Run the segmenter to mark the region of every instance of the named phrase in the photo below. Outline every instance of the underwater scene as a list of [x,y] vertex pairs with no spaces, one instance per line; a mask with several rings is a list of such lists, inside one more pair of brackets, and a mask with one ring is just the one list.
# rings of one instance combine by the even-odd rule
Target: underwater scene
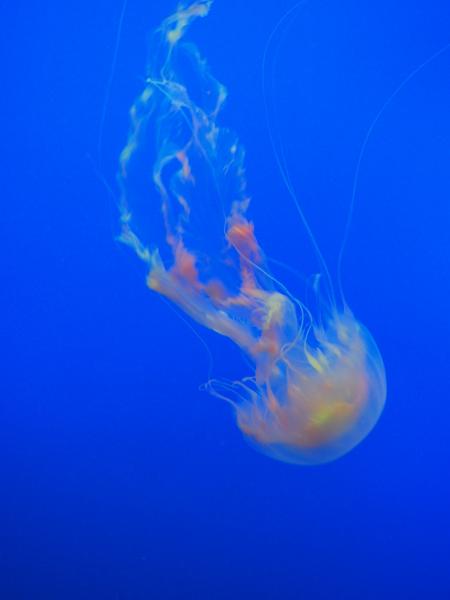
[[232,598],[267,600],[450,599],[450,442],[447,434],[450,318],[446,307],[450,289],[450,7],[442,0],[381,3],[326,0],[281,1],[276,4],[211,0],[31,3],[22,0],[4,9],[2,45],[4,70],[3,117],[2,306],[4,343],[0,426],[2,497],[0,592],[1,599],[218,600]]

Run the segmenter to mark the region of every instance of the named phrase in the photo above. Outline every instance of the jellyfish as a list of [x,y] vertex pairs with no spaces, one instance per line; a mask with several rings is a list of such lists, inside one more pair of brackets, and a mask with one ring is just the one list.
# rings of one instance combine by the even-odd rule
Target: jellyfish
[[386,392],[385,372],[381,355],[370,333],[353,315],[347,304],[334,301],[332,294],[320,303],[320,314],[316,315],[269,272],[267,259],[257,239],[255,225],[248,215],[250,203],[244,168],[244,150],[236,135],[220,123],[220,113],[227,94],[225,87],[214,78],[207,63],[195,45],[185,41],[185,35],[194,21],[208,14],[213,0],[183,0],[178,7],[152,34],[144,89],[131,107],[129,136],[121,154],[119,171],[121,228],[120,240],[132,248],[147,267],[147,287],[174,304],[198,324],[232,340],[247,356],[251,369],[245,379],[234,381],[212,379],[204,386],[210,393],[225,400],[232,406],[238,428],[251,445],[272,458],[295,464],[311,465],[329,462],[345,454],[365,438],[377,422],[384,407]]

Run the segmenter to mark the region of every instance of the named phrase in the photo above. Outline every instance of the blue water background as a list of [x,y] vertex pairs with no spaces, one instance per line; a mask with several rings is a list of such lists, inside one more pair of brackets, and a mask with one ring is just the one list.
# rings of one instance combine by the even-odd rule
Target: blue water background
[[[128,249],[114,241],[118,230],[116,209],[95,167],[114,189],[118,155],[126,139],[129,107],[143,85],[147,33],[174,8],[171,2],[129,0],[106,115],[100,166],[97,151],[99,128],[121,9],[121,1],[41,2],[19,0],[2,6],[0,46],[2,55],[1,234],[0,523],[0,597],[4,600],[117,599],[194,600],[449,599],[450,595],[449,373],[450,215],[450,51],[436,59],[407,84],[389,105],[374,129],[363,160],[354,217],[343,269],[343,283],[349,305],[374,334],[385,360],[388,380],[388,402],[378,426],[358,448],[335,463],[315,468],[294,467],[268,459],[249,448],[234,425],[230,407],[198,390],[208,375],[208,356],[202,343],[168,306],[146,289],[144,267]],[[287,161],[299,198],[332,269],[340,245],[359,149],[373,117],[402,79],[449,40],[450,8],[447,0],[313,1],[303,8],[279,47],[277,68],[272,80],[278,117],[273,124],[283,140]],[[221,121],[236,130],[247,149],[247,174],[253,202],[251,214],[267,254],[310,276],[318,267],[277,169],[266,128],[261,81],[262,52],[274,25],[293,2],[217,1],[209,17],[194,26],[192,35],[231,94]],[[245,373],[245,363],[230,342],[197,329],[214,354],[214,375],[233,377]],[[285,274],[290,286],[297,284],[291,274]]]

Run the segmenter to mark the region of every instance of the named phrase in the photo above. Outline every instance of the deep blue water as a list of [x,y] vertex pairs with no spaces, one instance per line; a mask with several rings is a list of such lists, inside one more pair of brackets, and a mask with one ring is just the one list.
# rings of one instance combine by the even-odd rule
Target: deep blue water
[[[114,187],[119,153],[126,140],[129,107],[143,85],[147,33],[175,8],[171,2],[129,0],[107,109],[100,160],[96,149],[122,1],[17,2],[2,6],[2,116],[0,236],[2,367],[0,383],[0,597],[4,600],[103,599],[210,600],[233,599],[450,599],[449,367],[450,223],[450,51],[443,53],[408,82],[387,107],[372,132],[362,164],[352,227],[343,267],[343,282],[348,302],[376,338],[386,363],[389,396],[380,423],[364,442],[344,458],[322,467],[303,468],[272,461],[248,447],[235,427],[229,406],[198,391],[209,372],[206,351],[192,331],[145,286],[145,270],[130,250],[114,241],[118,231],[116,208],[97,171]],[[279,46],[272,88],[279,116],[274,125],[282,138],[289,167],[300,201],[331,267],[339,249],[360,146],[374,116],[400,82],[450,40],[450,7],[447,0],[310,1],[301,10]],[[247,174],[253,202],[251,212],[266,253],[308,275],[318,267],[277,170],[266,127],[261,82],[262,53],[275,24],[293,2],[264,3],[217,0],[208,18],[195,26],[191,34],[230,93],[222,121],[238,132],[247,150]],[[246,364],[231,343],[200,331],[212,351],[216,376],[239,376]]]

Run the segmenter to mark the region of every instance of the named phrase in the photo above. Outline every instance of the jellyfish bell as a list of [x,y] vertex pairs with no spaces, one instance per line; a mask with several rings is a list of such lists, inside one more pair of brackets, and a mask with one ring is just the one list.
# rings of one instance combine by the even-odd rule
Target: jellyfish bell
[[212,393],[229,399],[235,409],[237,425],[251,445],[265,454],[282,461],[296,464],[311,465],[329,462],[343,456],[363,440],[377,423],[384,406],[386,395],[385,371],[380,353],[370,333],[347,310],[345,314],[336,315],[326,328],[314,331],[308,338],[315,337],[315,344],[300,336],[293,345],[285,349],[273,365],[271,372],[265,380],[250,379],[229,385],[217,381],[211,382],[210,389]]

